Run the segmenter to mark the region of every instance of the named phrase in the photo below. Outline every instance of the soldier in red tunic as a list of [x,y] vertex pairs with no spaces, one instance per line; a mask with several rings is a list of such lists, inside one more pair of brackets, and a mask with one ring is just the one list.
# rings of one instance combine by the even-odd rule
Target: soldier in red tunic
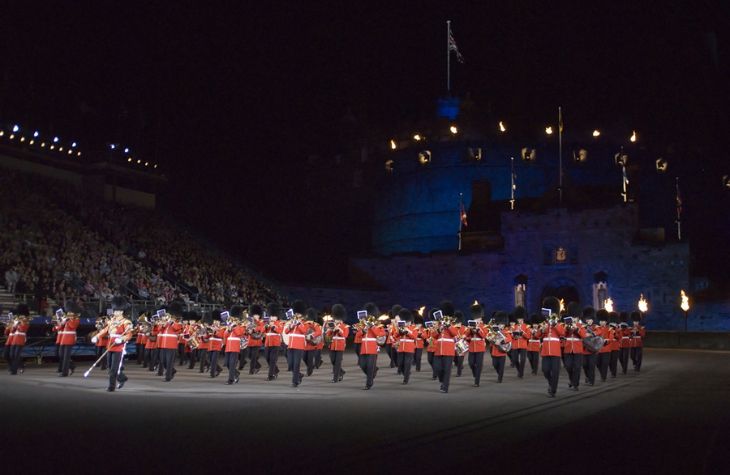
[[397,357],[397,366],[399,371],[403,376],[403,384],[408,384],[410,377],[411,369],[416,348],[416,338],[418,330],[413,323],[413,315],[411,311],[402,307],[399,311],[396,326],[395,338],[394,338]]
[[494,317],[494,324],[490,330],[487,338],[490,343],[490,348],[492,360],[492,365],[497,373],[497,382],[502,383],[506,361],[508,353],[506,349],[512,347],[512,335],[507,327],[509,318],[506,312],[502,311],[497,311]]
[[548,390],[548,397],[555,397],[559,380],[561,352],[560,339],[565,336],[565,325],[558,321],[558,317],[560,309],[560,303],[558,299],[554,297],[546,297],[543,302],[543,308],[551,311],[547,322],[542,324],[538,333],[542,341],[542,347],[541,351],[542,361],[542,371],[549,385]]
[[60,329],[58,333],[60,337],[59,344],[59,356],[61,360],[61,377],[66,377],[75,370],[75,365],[71,359],[71,354],[77,339],[77,329],[80,323],[79,317],[80,311],[79,307],[73,303],[69,301],[64,314],[63,309],[59,309],[59,315],[60,319],[59,323]]
[[124,317],[124,308],[126,308],[126,302],[121,298],[118,297],[112,300],[112,304],[113,314],[106,327],[91,339],[95,344],[98,339],[108,337],[108,351],[107,355],[109,370],[109,379],[107,391],[112,392],[116,389],[121,389],[128,379],[123,370],[123,360],[127,342],[132,338],[132,322]]
[[10,364],[9,369],[10,375],[16,375],[24,372],[24,367],[22,355],[23,349],[25,345],[27,337],[27,333],[30,327],[30,312],[28,306],[24,304],[20,304],[16,309],[14,319],[11,324],[6,345],[10,345],[9,356]]
[[512,352],[514,359],[515,366],[517,370],[518,378],[523,378],[527,355],[527,350],[532,331],[530,327],[525,322],[526,311],[521,305],[514,308],[512,315],[515,321],[511,333],[513,339],[512,344]]
[[473,387],[479,387],[481,375],[483,368],[484,357],[486,350],[486,337],[487,333],[483,321],[484,312],[482,304],[476,303],[470,307],[471,319],[467,323],[466,339],[469,345],[468,364],[471,369],[474,380]]
[[443,301],[440,305],[440,315],[438,311],[434,312],[437,321],[436,323],[434,365],[437,371],[438,378],[441,384],[440,389],[441,393],[448,393],[450,383],[451,371],[455,355],[455,339],[459,334],[457,328],[453,326],[455,309],[452,303],[448,301]]
[[178,351],[178,344],[183,331],[183,327],[179,320],[182,314],[183,308],[181,303],[177,302],[172,302],[168,308],[165,319],[162,323],[162,327],[157,337],[158,347],[160,350],[160,367],[158,371],[158,376],[164,368],[165,381],[171,381],[177,371],[174,367],[175,363],[175,358]]
[[334,304],[331,309],[331,313],[332,319],[326,323],[326,336],[330,341],[329,354],[333,369],[332,383],[341,382],[346,372],[342,368],[342,362],[346,345],[346,340],[349,334],[349,327],[343,322],[346,318],[346,308],[341,304]]
[[292,373],[292,386],[296,388],[301,384],[304,375],[301,372],[301,364],[304,351],[306,346],[305,337],[308,327],[304,321],[304,315],[306,312],[306,304],[298,299],[293,304],[291,311],[291,318],[285,325],[285,331],[288,335],[289,340],[287,353],[288,363]]
[[537,375],[539,367],[539,358],[541,350],[541,342],[538,336],[538,329],[540,321],[538,314],[532,314],[530,317],[530,335],[527,348],[527,358],[530,364],[532,375]]
[[282,340],[283,322],[279,320],[281,313],[281,307],[277,302],[268,303],[267,310],[268,316],[264,318],[264,329],[265,333],[264,348],[264,357],[268,365],[268,374],[267,381],[271,381],[277,378],[279,373],[279,369],[277,363]]
[[634,312],[632,315],[632,326],[630,330],[631,342],[631,349],[630,354],[634,369],[636,372],[640,372],[643,358],[643,341],[646,335],[646,328],[641,324],[642,318],[642,314],[638,312]]

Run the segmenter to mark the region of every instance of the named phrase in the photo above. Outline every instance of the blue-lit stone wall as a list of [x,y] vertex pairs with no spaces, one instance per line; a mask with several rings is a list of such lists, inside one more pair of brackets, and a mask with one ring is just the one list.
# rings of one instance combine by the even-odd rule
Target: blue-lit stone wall
[[[387,290],[384,294],[391,301],[412,307],[436,305],[443,298],[452,299],[457,306],[466,310],[474,299],[484,303],[488,311],[513,309],[514,305],[514,282],[519,274],[528,278],[526,298],[530,312],[538,311],[541,299],[548,288],[571,287],[576,290],[580,305],[593,305],[594,274],[605,271],[610,296],[614,301],[618,311],[634,311],[641,292],[649,299],[650,311],[646,320],[651,329],[679,329],[683,327],[683,315],[678,306],[680,289],[689,289],[689,246],[684,243],[674,243],[661,246],[635,244],[639,219],[637,206],[619,206],[601,210],[570,211],[565,209],[554,209],[542,214],[514,212],[502,214],[502,232],[505,242],[503,250],[460,255],[453,253],[438,253],[426,256],[398,256],[351,259],[351,265],[357,273],[364,274]],[[566,263],[555,263],[551,256],[559,246],[567,251]]]
[[[392,152],[389,156],[393,161],[393,172],[382,178],[374,210],[372,241],[374,254],[387,255],[403,253],[425,253],[456,250],[458,243],[460,192],[467,210],[472,200],[472,182],[487,181],[491,184],[492,200],[499,201],[510,200],[511,168],[510,157],[514,157],[517,189],[516,199],[541,197],[547,190],[556,188],[558,181],[558,153],[556,140],[531,146],[537,150],[537,159],[533,162],[526,162],[520,159],[522,144],[492,143],[481,141],[438,141],[433,143],[415,144]],[[564,177],[565,183],[615,186],[617,198],[621,190],[621,170],[615,166],[613,157],[618,146],[592,144],[589,148],[589,159],[584,163],[574,163],[572,154],[579,146],[566,144],[563,151]],[[418,153],[424,150],[431,151],[431,162],[425,166],[418,163]],[[482,149],[482,160],[476,161],[467,159],[469,149],[475,150]],[[644,202],[649,203],[652,194]]]

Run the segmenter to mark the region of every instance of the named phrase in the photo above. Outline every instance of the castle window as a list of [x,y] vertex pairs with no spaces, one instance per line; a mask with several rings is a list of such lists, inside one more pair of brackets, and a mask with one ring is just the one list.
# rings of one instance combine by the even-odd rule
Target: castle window
[[593,307],[597,310],[605,308],[605,301],[609,296],[607,282],[607,274],[602,271],[594,274],[593,294]]
[[515,307],[520,306],[526,308],[527,276],[520,274],[515,278],[514,285],[514,303]]

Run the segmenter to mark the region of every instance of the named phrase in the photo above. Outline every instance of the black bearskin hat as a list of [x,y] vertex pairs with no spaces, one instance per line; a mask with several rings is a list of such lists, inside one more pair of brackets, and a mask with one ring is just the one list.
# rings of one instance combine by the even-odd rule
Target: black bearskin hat
[[317,321],[318,314],[317,310],[311,307],[306,309],[305,313],[306,317],[306,320],[313,321]]
[[445,316],[454,316],[455,314],[455,309],[454,305],[451,301],[445,300],[440,303],[439,307]]
[[404,321],[409,322],[409,323],[413,321],[413,316],[412,312],[408,309],[402,307],[398,313],[399,318]]
[[594,319],[595,314],[595,310],[592,306],[588,306],[583,309],[583,310],[582,314],[584,319]]
[[601,309],[596,312],[596,317],[599,322],[602,321],[608,321],[609,315],[608,311],[604,309]]
[[230,309],[229,313],[231,317],[237,318],[241,318],[243,314],[243,307],[240,305],[235,305]]
[[470,308],[471,317],[472,319],[476,319],[483,318],[484,316],[484,309],[482,305],[478,303],[474,303]]
[[64,309],[63,310],[67,313],[69,313],[74,314],[79,316],[81,315],[83,310],[81,306],[74,302],[68,302]]
[[167,309],[167,313],[171,314],[173,316],[178,317],[182,316],[182,315],[184,311],[183,302],[176,300],[172,302],[171,302]]
[[399,315],[400,310],[404,307],[400,306],[402,305],[397,304],[393,305],[389,313],[389,315],[392,319],[393,318],[397,315]]
[[639,322],[642,320],[642,316],[640,312],[636,311],[635,311],[631,313],[631,320],[634,322]]
[[534,314],[530,315],[530,319],[529,322],[532,324],[537,324],[541,323],[541,319],[539,315],[537,314]]
[[249,316],[253,317],[254,315],[258,315],[263,318],[264,311],[263,307],[261,305],[257,304],[251,304],[248,310]]
[[560,311],[560,301],[556,297],[550,296],[544,298],[542,302],[542,308],[550,309],[551,314],[558,315]]
[[567,305],[566,310],[567,316],[575,317],[576,318],[580,316],[581,315],[581,311],[580,306],[577,302],[572,301]]
[[292,309],[296,315],[297,314],[303,315],[306,313],[307,307],[305,303],[301,300],[295,300],[292,304]]
[[526,315],[527,315],[526,311],[524,307],[517,305],[513,310],[512,314],[515,321],[519,319],[526,319]]
[[369,316],[373,316],[378,317],[380,316],[380,311],[378,307],[375,303],[369,302],[364,305],[364,308],[367,312]]
[[509,321],[509,318],[507,313],[503,311],[496,311],[494,315],[494,320],[496,324],[502,324],[507,325]]
[[456,310],[453,315],[455,319],[456,322],[463,323],[464,321],[464,316],[462,311],[458,310]]
[[270,302],[267,306],[267,312],[269,316],[274,316],[278,318],[282,317],[281,316],[281,307],[279,303],[275,302]]
[[334,304],[331,309],[331,315],[334,319],[343,321],[346,320],[347,316],[346,308],[341,304]]

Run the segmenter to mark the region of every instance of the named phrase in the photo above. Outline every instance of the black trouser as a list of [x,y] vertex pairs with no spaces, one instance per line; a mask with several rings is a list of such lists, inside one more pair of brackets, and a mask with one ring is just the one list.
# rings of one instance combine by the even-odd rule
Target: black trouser
[[342,363],[344,351],[338,351],[330,350],[329,352],[330,360],[332,364],[333,368],[333,382],[338,382],[340,378],[344,376],[345,372],[342,370]]
[[462,375],[464,364],[464,356],[462,355],[456,355],[455,357],[455,361],[457,372],[457,377],[459,377]]
[[10,356],[10,352],[11,346],[7,344],[7,339],[6,342],[3,348],[3,359],[10,365],[11,360]]
[[403,375],[405,383],[408,383],[410,376],[411,368],[413,360],[414,353],[406,352],[397,352],[397,361],[398,371]]
[[514,367],[516,362],[515,357],[515,355],[516,349],[509,349],[511,350],[507,352],[507,355],[510,361],[510,367]]
[[315,350],[304,350],[303,359],[307,369],[306,373],[307,377],[312,375],[315,368]]
[[[106,349],[105,347],[101,346],[96,346],[95,353],[96,351],[96,358],[99,359]],[[101,362],[101,370],[106,370],[107,368],[107,358],[103,358]]]
[[176,349],[161,349],[161,358],[164,366],[165,372],[165,380],[170,381],[172,380],[176,371],[174,367]]
[[360,362],[360,355],[361,343],[355,343],[354,346],[355,352],[357,356],[358,364],[359,366]]
[[200,366],[199,371],[200,373],[204,373],[209,363],[207,355],[208,351],[207,349],[198,349],[197,352],[198,352],[197,356],[200,362]]
[[278,358],[279,354],[279,346],[266,346],[264,350],[264,357],[267,362],[268,366],[268,378],[272,379],[278,375],[279,371],[277,363]]
[[251,363],[249,373],[253,374],[261,368],[261,365],[258,360],[259,360],[260,351],[261,347],[259,346],[248,346],[248,352]]
[[145,349],[144,344],[142,344],[135,342],[136,356],[137,364],[143,364],[143,363],[145,359]]
[[315,368],[319,369],[322,364],[322,349],[317,348],[319,349],[314,350],[314,356]]
[[437,378],[438,375],[434,360],[434,352],[427,352],[427,361],[431,367],[432,369],[432,377],[433,379]]
[[447,391],[448,391],[450,383],[451,372],[454,360],[454,356],[434,356],[434,365],[437,370],[437,375],[441,384],[441,389]]
[[210,376],[215,378],[222,369],[218,363],[219,355],[220,351],[208,351],[209,362]]
[[[183,343],[178,343],[177,349],[177,353],[179,361],[179,365],[181,365],[185,362],[186,358],[186,354],[185,349],[186,345]],[[174,357],[173,359],[173,366],[174,364]]]
[[517,369],[518,378],[522,378],[524,375],[524,371],[526,363],[527,350],[523,348],[524,349],[518,349],[512,350],[513,352],[514,363]]
[[60,345],[59,355],[61,359],[61,374],[64,376],[68,376],[70,370],[75,370],[75,364],[71,361],[71,356],[73,345]]
[[377,359],[377,354],[372,354],[362,355],[361,353],[359,365],[361,369],[366,376],[366,387],[368,388],[372,387],[374,381]]
[[[112,390],[116,389],[116,384],[117,382],[121,383],[127,381],[127,377],[123,371],[123,352],[108,352],[109,373],[108,371],[109,379],[108,389]],[[174,350],[169,350],[172,351],[174,357]]]
[[159,364],[160,366],[160,352],[159,348],[153,348],[155,349],[150,349],[145,352],[149,355],[148,371],[154,371]]
[[608,369],[610,357],[610,352],[604,352],[602,353],[598,353],[596,365],[598,368],[602,382],[607,379]]
[[397,359],[397,352],[395,348],[393,348],[391,344],[386,344],[388,345],[383,345],[385,346],[385,350],[389,357],[390,361],[390,368],[392,368],[396,367]]
[[557,356],[542,356],[542,369],[544,376],[548,382],[549,386],[549,391],[552,395],[556,394],[559,380],[561,358]]
[[22,353],[24,345],[12,345],[9,350],[10,366],[10,374],[16,375],[18,370],[22,370],[24,367]]
[[472,372],[474,379],[474,384],[479,385],[480,381],[481,374],[483,370],[484,350],[479,352],[469,352],[468,357],[468,364]]
[[633,363],[634,368],[636,371],[640,371],[643,357],[643,347],[635,347],[631,349],[631,359]]
[[228,379],[228,383],[232,383],[236,381],[239,376],[239,372],[237,368],[239,355],[240,351],[234,351],[230,352],[225,352],[225,359],[229,374]]
[[570,385],[573,387],[578,388],[579,386],[581,371],[582,371],[583,355],[574,353],[565,353],[563,360],[569,377]]
[[419,372],[421,371],[421,363],[423,351],[423,348],[417,348],[415,349],[414,358],[414,364],[416,368],[416,371]]
[[597,353],[591,353],[583,355],[583,368],[586,379],[586,383],[592,385],[595,383],[595,372],[597,357]]
[[242,370],[245,366],[247,363],[247,357],[249,353],[249,347],[244,348],[246,349],[240,350],[239,354],[238,363],[238,370]]
[[506,361],[506,356],[498,356],[492,355],[492,365],[497,373],[498,378],[498,382],[502,382]]
[[627,373],[629,357],[630,352],[630,348],[626,347],[624,348],[620,348],[619,353],[619,361],[621,365],[623,375]]
[[616,377],[617,372],[618,354],[618,350],[615,350],[610,352],[609,365],[609,369],[612,376],[612,377]]
[[55,357],[56,357],[58,361],[58,365],[57,372],[60,373],[62,372],[62,360],[60,356],[60,344],[56,342],[55,347]]
[[527,351],[527,358],[530,364],[532,374],[537,374],[539,367],[539,351]]
[[296,349],[288,348],[288,357],[292,373],[292,385],[298,386],[302,381],[302,375],[300,371],[304,350],[300,349]]
[[188,370],[189,369],[194,369],[195,363],[197,362],[198,354],[199,350],[195,349],[191,349],[190,353],[187,354],[189,358]]

